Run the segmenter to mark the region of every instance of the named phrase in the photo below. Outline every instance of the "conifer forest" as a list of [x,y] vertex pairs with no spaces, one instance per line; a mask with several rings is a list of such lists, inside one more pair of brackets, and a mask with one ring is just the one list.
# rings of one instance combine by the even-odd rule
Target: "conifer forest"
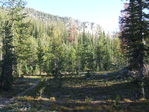
[[121,14],[119,18],[119,30],[111,33],[106,32],[100,25],[93,22],[85,22],[69,17],[62,17],[53,15],[36,10],[32,8],[26,7],[27,2],[23,0],[0,0],[0,112],[78,112],[149,112],[149,0],[125,0],[124,7],[119,11]]

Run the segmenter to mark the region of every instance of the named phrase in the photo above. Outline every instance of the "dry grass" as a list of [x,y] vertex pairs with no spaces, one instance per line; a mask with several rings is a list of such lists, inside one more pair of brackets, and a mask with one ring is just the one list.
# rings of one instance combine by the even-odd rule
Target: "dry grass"
[[[26,94],[26,96],[19,97],[17,101],[13,104],[5,108],[5,110],[11,110],[17,112],[23,111],[32,112],[48,112],[52,111],[65,112],[148,112],[149,110],[149,89],[147,84],[145,88],[146,96],[146,100],[145,98],[141,98],[140,89],[141,91],[140,86],[135,83],[131,80],[115,80],[114,77],[119,74],[107,75],[107,76],[98,74],[100,75],[98,75],[94,76],[89,79],[85,78],[84,75],[77,76],[73,75],[73,77],[67,76],[69,77],[66,76],[60,79],[46,78],[46,80],[42,80],[38,86],[34,89]],[[36,78],[33,75],[32,78]]]

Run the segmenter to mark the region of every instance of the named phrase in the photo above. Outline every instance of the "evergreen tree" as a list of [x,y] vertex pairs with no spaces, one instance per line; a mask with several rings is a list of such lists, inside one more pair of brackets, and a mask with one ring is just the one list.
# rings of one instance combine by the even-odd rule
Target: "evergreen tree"
[[120,69],[124,67],[124,56],[122,52],[121,46],[119,45],[121,45],[120,40],[118,37],[117,35],[116,38],[115,36],[112,42],[113,46],[112,44],[112,51],[111,56],[112,54],[112,60],[111,58],[112,62],[113,67],[111,68],[116,69]]
[[123,43],[124,43],[123,46],[124,47],[126,52],[125,53],[127,57],[128,61],[128,67],[130,70],[134,70],[139,72],[139,76],[144,77],[142,76],[146,74],[143,74],[144,68],[145,52],[148,52],[148,48],[147,50],[144,43],[148,37],[149,31],[149,26],[148,22],[149,16],[148,16],[149,14],[147,13],[149,2],[148,0],[130,0],[128,4],[127,2],[125,5],[125,10],[122,11],[124,15],[122,17],[120,21],[121,29],[121,35],[120,37]]
[[97,37],[98,35],[97,39],[98,37],[97,43],[98,41],[96,49],[96,58],[97,66],[98,70],[109,70],[110,68],[111,63],[110,50],[112,48],[108,48],[110,47],[110,44],[108,44],[108,39],[110,38],[107,38],[105,34],[102,30],[103,29],[99,28],[98,31]]
[[3,54],[2,69],[0,83],[0,88],[4,90],[9,90],[11,88],[13,80],[13,76],[15,60],[14,54],[15,50],[14,42],[15,38],[17,32],[15,32],[16,26],[16,24],[20,22],[23,18],[21,10],[24,8],[25,4],[25,2],[21,0],[4,0],[3,2],[2,0],[3,8],[3,9],[7,15],[5,19],[5,21],[3,27],[4,31],[3,29]]

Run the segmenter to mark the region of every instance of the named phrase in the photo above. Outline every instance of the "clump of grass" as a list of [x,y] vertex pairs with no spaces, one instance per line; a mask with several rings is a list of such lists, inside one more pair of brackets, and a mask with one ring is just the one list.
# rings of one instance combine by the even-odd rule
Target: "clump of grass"
[[120,96],[117,95],[115,99],[113,101],[113,106],[116,110],[120,110],[122,106],[121,107],[120,100]]
[[56,101],[56,98],[54,97],[50,97],[50,99],[48,100],[52,101]]
[[93,98],[90,98],[87,96],[86,95],[85,102],[90,103],[93,101]]

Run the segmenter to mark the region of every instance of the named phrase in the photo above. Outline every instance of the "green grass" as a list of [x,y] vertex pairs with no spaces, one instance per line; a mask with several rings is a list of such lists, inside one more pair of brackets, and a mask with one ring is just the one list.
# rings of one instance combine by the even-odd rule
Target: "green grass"
[[[98,112],[96,111],[103,112],[148,112],[149,110],[149,89],[147,84],[145,88],[146,95],[146,99],[141,99],[140,88],[140,86],[129,79],[125,80],[116,80],[115,77],[119,74],[110,74],[106,76],[100,74],[95,76],[88,79],[83,75],[77,76],[79,75],[65,76],[60,79],[54,79],[50,77],[45,78],[40,82],[38,86],[31,91],[27,92],[26,96],[19,97],[17,101],[13,104],[6,107],[5,110],[12,110],[16,112],[22,111],[26,109],[29,112],[48,112],[52,111],[65,112],[72,112],[70,111],[77,112]],[[33,80],[33,77],[30,79]]]

